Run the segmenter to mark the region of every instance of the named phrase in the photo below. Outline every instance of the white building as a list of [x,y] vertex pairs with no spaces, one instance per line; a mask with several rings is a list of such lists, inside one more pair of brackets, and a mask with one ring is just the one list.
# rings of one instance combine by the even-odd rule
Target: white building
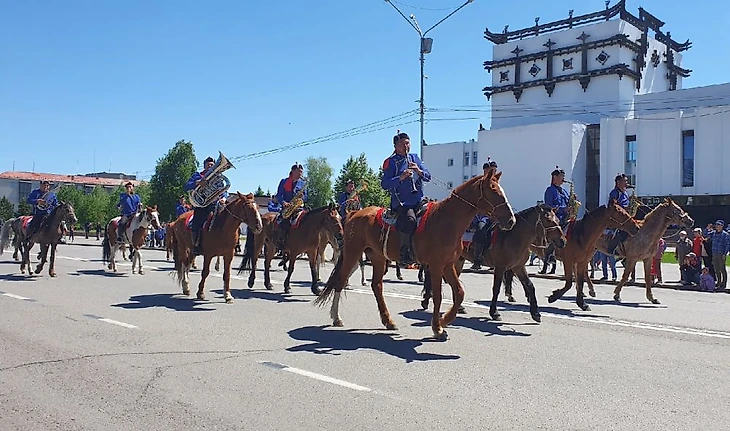
[[[520,30],[497,33],[485,32],[486,38],[493,43],[493,60],[485,62],[485,68],[492,73],[492,84],[482,90],[492,102],[490,130],[479,130],[478,140],[425,146],[423,157],[433,176],[455,186],[481,171],[481,166],[490,156],[504,173],[501,181],[514,207],[521,210],[542,200],[545,188],[550,185],[550,172],[558,166],[566,171],[566,179],[574,181],[577,197],[589,210],[605,203],[617,173],[625,172],[636,186],[636,194],[650,205],[670,195],[687,209],[699,223],[706,223],[720,217],[730,218],[730,130],[722,125],[730,120],[730,83],[682,90],[682,81],[691,71],[681,67],[681,53],[691,46],[690,42],[678,43],[662,30],[664,23],[639,7],[639,17],[628,12],[624,1],[598,12],[539,25]],[[449,193],[437,184],[428,184],[425,191],[429,197],[441,199]]]

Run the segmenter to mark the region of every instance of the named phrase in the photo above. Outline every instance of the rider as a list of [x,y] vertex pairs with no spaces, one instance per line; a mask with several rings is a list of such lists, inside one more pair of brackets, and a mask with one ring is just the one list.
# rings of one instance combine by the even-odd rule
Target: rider
[[126,226],[129,221],[142,207],[141,199],[139,195],[135,194],[133,183],[127,182],[125,185],[125,192],[120,194],[120,197],[117,206],[121,213],[121,218],[118,223],[118,227],[117,238],[122,238],[127,226]]
[[[625,190],[629,187],[628,180],[628,176],[622,173],[615,176],[615,187],[609,194],[609,201],[614,198],[619,206],[623,207],[627,211],[631,200]],[[620,230],[617,230],[614,237],[612,238],[607,247],[608,254],[615,254],[616,249],[621,242],[628,238],[628,233]]]
[[338,197],[338,202],[339,206],[340,214],[343,220],[346,220],[347,210],[352,210],[350,211],[358,210],[362,208],[360,199],[359,195],[356,195],[351,198],[349,197],[355,192],[355,185],[353,180],[349,179],[346,183],[346,187],[345,191],[341,193]]
[[184,195],[181,195],[178,202],[176,206],[176,217],[178,217],[186,212],[190,210],[190,206],[186,203],[186,199]]
[[[289,176],[281,180],[278,187],[277,193],[275,197],[276,201],[282,205],[282,212],[289,208],[291,200],[301,191],[302,205],[297,209],[292,212],[290,218],[295,218],[303,209],[303,204],[307,202],[308,197],[303,178],[303,165],[296,163],[291,166]],[[291,219],[285,219],[281,212],[279,216],[281,220],[279,225],[282,230],[277,247],[283,252],[291,223]]]
[[[477,213],[471,223],[470,229],[471,228],[475,229],[473,238],[474,252],[474,260],[471,269],[474,270],[479,270],[484,263],[483,258],[484,252],[489,248],[490,242],[487,237],[487,234],[492,225],[488,216]],[[483,175],[487,175],[490,170],[497,170],[497,163],[488,157],[487,161],[483,165]]]
[[544,197],[544,203],[552,207],[555,211],[555,213],[560,222],[561,227],[564,227],[568,222],[568,212],[569,194],[562,186],[565,179],[565,171],[557,167],[551,174],[551,185],[545,190]]
[[423,182],[431,181],[431,175],[417,155],[410,153],[410,137],[405,133],[398,133],[393,137],[394,153],[383,162],[383,175],[381,181],[381,187],[391,193],[391,209],[397,213],[396,227],[400,233],[400,264],[407,265],[415,263],[411,251],[411,241],[417,227],[415,211],[421,204],[423,197]]
[[267,205],[267,210],[270,212],[275,212],[279,213],[282,209],[280,204],[278,202],[275,195],[272,195]]
[[[58,204],[57,198],[55,193],[50,191],[50,182],[47,180],[42,180],[38,189],[34,189],[27,198],[27,203],[33,206],[33,217],[27,228],[26,238],[31,238],[38,230],[45,219]],[[48,207],[45,209],[41,209],[37,207],[44,204]]]
[[[205,207],[194,207],[193,219],[191,228],[193,237],[193,255],[199,255],[203,253],[200,247],[202,226],[210,214],[216,209],[219,204],[224,203],[229,193],[224,192],[218,200]],[[209,170],[214,166],[215,160],[211,157],[207,157],[203,164],[204,168],[202,172],[195,172],[184,186],[184,191],[190,191],[201,185],[205,185],[207,181],[204,179]]]

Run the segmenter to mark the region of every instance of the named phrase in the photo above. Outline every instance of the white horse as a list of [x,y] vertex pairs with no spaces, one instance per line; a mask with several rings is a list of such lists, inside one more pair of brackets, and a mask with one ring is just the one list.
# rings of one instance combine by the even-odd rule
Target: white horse
[[117,225],[122,217],[115,217],[107,223],[104,238],[102,245],[103,249],[103,262],[109,262],[108,267],[112,271],[117,272],[115,259],[116,251],[122,248],[126,243],[132,256],[132,274],[137,266],[139,274],[144,274],[140,250],[145,243],[147,234],[147,230],[150,225],[158,229],[160,228],[159,216],[156,205],[153,207],[148,207],[134,215],[124,232],[123,238],[117,238]]

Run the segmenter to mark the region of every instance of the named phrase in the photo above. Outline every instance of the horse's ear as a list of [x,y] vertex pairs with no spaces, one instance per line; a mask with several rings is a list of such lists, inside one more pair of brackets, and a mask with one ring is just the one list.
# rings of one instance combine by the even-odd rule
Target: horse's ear
[[253,200],[255,197],[256,196],[252,193],[247,193],[249,194],[245,195],[245,199],[246,198],[250,200]]
[[494,177],[498,182],[502,175],[502,172],[501,171],[497,173],[494,176]]
[[236,191],[236,195],[237,194],[239,198],[243,199],[244,197],[244,196],[240,191]]

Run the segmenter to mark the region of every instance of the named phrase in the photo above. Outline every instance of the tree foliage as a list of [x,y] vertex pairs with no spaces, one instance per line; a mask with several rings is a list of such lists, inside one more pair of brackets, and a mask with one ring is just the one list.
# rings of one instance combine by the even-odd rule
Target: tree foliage
[[23,216],[27,215],[31,215],[33,209],[31,205],[29,204],[24,200],[22,200],[19,204],[17,209],[14,214],[15,217]]
[[309,157],[305,162],[307,180],[306,184],[308,197],[308,207],[315,208],[327,205],[332,201],[332,180],[333,170],[325,157]]
[[150,182],[150,199],[144,203],[150,205],[156,204],[162,220],[174,220],[176,205],[181,195],[185,194],[183,187],[200,165],[196,158],[192,143],[182,140],[174,145],[165,156],[158,160],[155,171]]
[[387,206],[389,201],[389,195],[380,185],[380,179],[382,175],[382,170],[377,174],[369,167],[365,153],[362,153],[357,157],[350,156],[342,167],[334,185],[334,192],[336,197],[345,190],[346,182],[351,179],[355,182],[356,189],[360,187],[362,181],[367,182],[367,189],[360,193],[360,198],[363,208],[369,206]]
[[[102,187],[96,186],[91,193],[87,194],[73,186],[63,186],[57,193],[58,200],[71,203],[73,206],[80,225],[82,226],[87,222],[94,224],[99,223],[103,226],[111,219],[120,215],[117,205],[119,201],[120,194],[125,192],[124,187],[120,185],[113,190],[109,191]],[[135,192],[140,196],[141,200],[144,205],[150,205],[150,196],[151,192],[149,183],[142,183],[135,187]]]
[[14,213],[14,207],[12,203],[3,195],[0,199],[0,220],[4,221],[9,219],[13,217]]
[[261,197],[268,196],[261,187],[260,185],[259,185],[254,193],[254,196],[257,197]]

